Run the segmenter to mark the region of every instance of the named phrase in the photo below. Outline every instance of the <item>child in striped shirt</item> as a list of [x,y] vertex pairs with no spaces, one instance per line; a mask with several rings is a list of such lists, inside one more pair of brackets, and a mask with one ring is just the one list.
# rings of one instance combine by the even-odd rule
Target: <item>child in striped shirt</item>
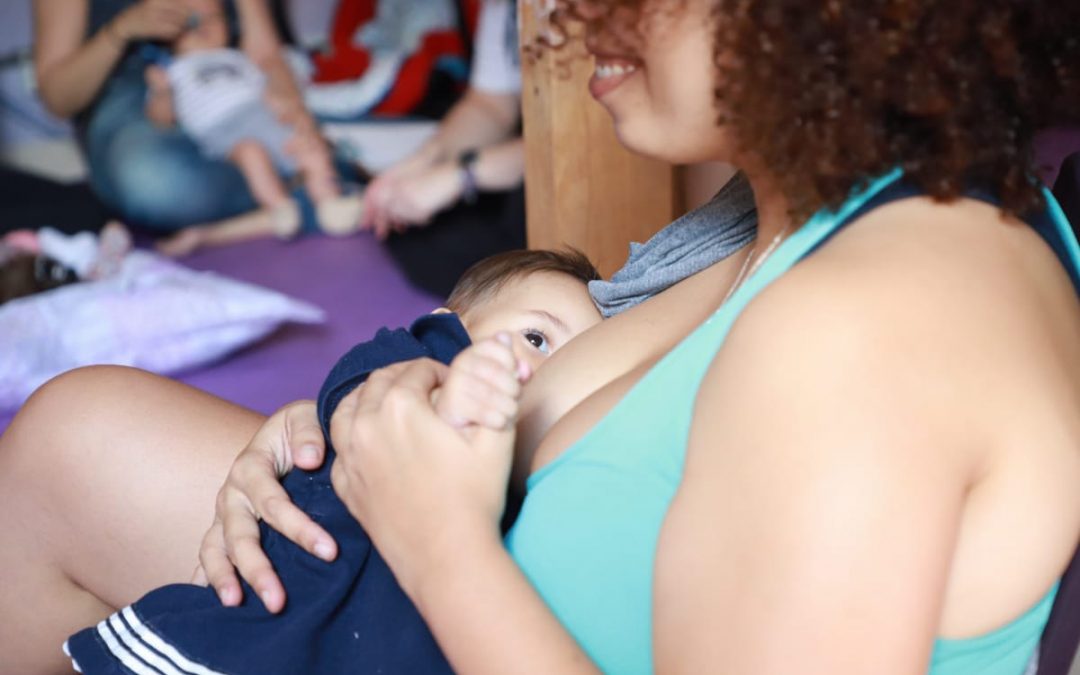
[[304,186],[315,207],[315,218],[320,229],[330,234],[347,234],[355,230],[360,217],[360,203],[356,197],[341,197],[334,169],[324,153],[304,142],[273,111],[266,96],[267,77],[253,61],[240,50],[228,47],[228,29],[220,0],[184,0],[190,11],[187,29],[171,43],[171,53],[146,68],[145,77],[148,85],[147,116],[160,126],[178,125],[198,146],[205,155],[230,161],[240,170],[262,210],[253,216],[185,229],[164,246],[167,253],[182,254],[197,247],[271,235],[289,238],[299,232],[304,217],[281,177],[302,176]]

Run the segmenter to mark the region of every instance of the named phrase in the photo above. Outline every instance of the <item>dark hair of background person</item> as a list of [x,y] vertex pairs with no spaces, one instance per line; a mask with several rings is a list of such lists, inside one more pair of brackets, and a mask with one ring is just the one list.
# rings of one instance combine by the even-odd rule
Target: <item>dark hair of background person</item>
[[78,281],[75,273],[49,257],[30,253],[17,253],[0,264],[0,304],[19,298],[60,287]]
[[[939,200],[951,200],[973,187],[992,190],[1007,213],[1024,214],[1042,205],[1032,145],[1037,129],[1080,121],[1080,3],[1057,0],[873,0],[855,3],[832,0],[716,0],[713,12],[715,39],[712,66],[716,73],[715,97],[719,123],[731,126],[740,147],[755,151],[777,179],[794,216],[805,217],[822,207],[839,207],[854,186],[901,166],[912,183]],[[676,12],[686,0],[588,0],[557,0],[553,23],[565,35],[568,22],[582,22],[592,34],[597,29],[631,53],[641,41],[643,12]]]
[[464,273],[450,294],[446,302],[447,308],[456,313],[461,314],[492,296],[508,283],[534,273],[549,272],[567,275],[584,283],[602,278],[593,264],[581,251],[570,248],[565,250],[513,250],[494,255],[475,264]]

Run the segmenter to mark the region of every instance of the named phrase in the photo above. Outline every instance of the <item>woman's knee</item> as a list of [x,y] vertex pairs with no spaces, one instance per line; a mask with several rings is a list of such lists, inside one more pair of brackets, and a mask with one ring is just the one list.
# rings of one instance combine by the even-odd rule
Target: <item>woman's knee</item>
[[69,371],[50,380],[37,389],[20,409],[3,437],[0,461],[9,462],[31,461],[35,464],[61,461],[64,455],[79,458],[81,444],[91,442],[98,427],[108,423],[109,411],[133,391],[132,384],[148,374],[135,369],[117,366],[88,366]]
[[206,159],[191,142],[176,132],[159,130],[148,124],[136,124],[119,131],[110,139],[101,161],[94,163],[93,170],[106,173],[98,178],[110,187],[107,191],[115,202],[114,206],[130,221],[153,228],[169,230],[232,216],[254,206],[241,174],[230,163]]

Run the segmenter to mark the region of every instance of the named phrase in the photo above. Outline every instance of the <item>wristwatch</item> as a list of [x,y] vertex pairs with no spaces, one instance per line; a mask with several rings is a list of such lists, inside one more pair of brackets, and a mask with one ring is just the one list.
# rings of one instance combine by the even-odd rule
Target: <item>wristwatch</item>
[[472,204],[476,203],[478,196],[478,188],[474,168],[479,155],[477,149],[470,149],[461,154],[458,159],[458,165],[460,170],[462,185],[462,195],[461,199],[467,204]]

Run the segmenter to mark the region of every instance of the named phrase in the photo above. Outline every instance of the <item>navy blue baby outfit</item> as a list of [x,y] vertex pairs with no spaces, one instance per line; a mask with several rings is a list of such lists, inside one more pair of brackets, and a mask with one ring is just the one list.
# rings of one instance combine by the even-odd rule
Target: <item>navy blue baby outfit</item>
[[223,607],[212,589],[188,584],[171,585],[153,591],[106,620],[71,637],[64,647],[83,674],[163,675],[274,674],[305,675],[353,673],[446,673],[453,672],[420,615],[402,590],[367,535],[334,492],[329,477],[334,454],[329,445],[329,418],[341,399],[377,368],[426,356],[447,364],[471,342],[456,314],[436,314],[419,319],[408,329],[381,329],[372,341],[355,346],[335,365],[319,393],[318,410],[329,452],[322,468],[312,473],[294,469],[282,483],[296,504],[336,538],[339,549],[337,560],[327,564],[261,523],[262,545],[287,591],[288,602],[281,615],[270,614],[245,582],[243,604],[234,608]]

